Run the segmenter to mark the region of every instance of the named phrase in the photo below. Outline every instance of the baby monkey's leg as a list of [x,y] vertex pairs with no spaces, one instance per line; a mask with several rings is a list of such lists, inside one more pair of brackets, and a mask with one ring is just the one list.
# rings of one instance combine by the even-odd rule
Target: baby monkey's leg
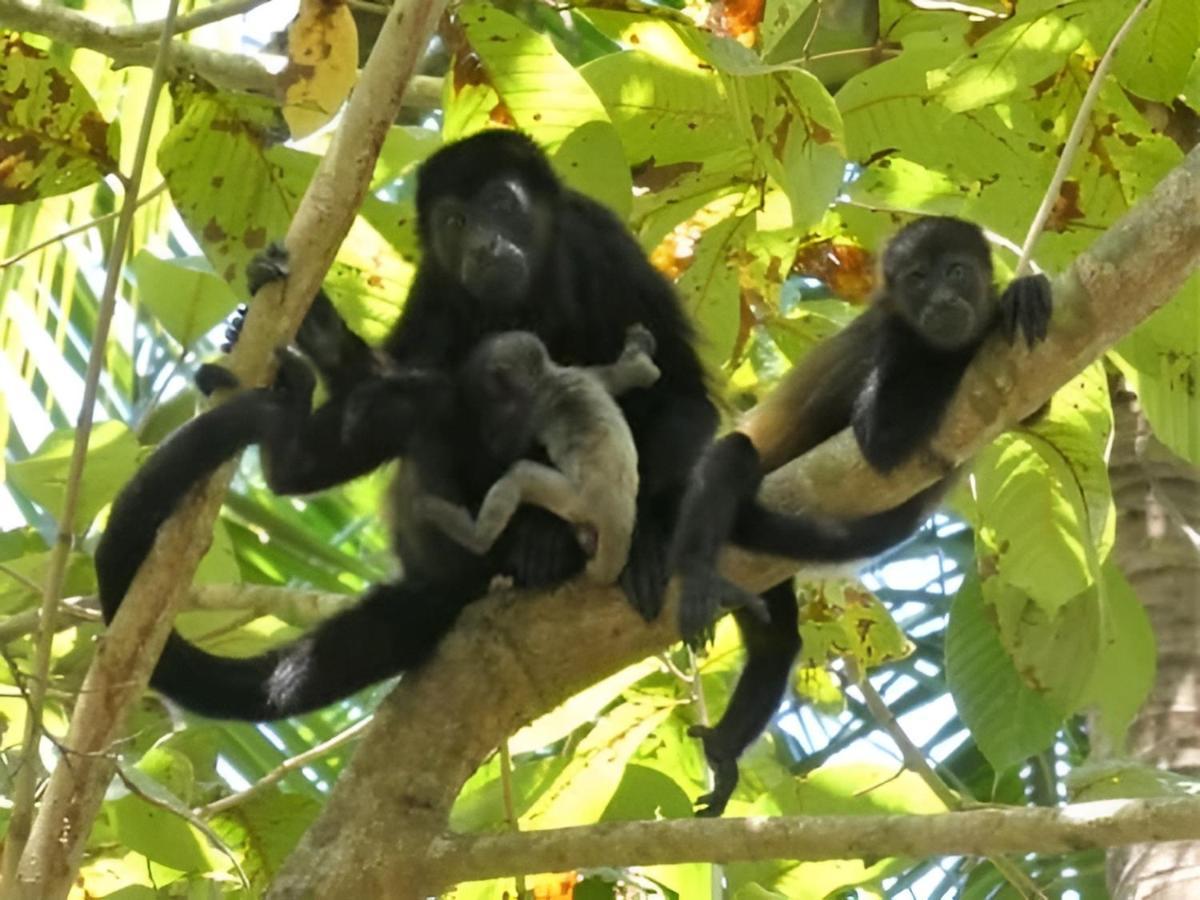
[[580,509],[579,498],[572,484],[556,469],[530,461],[519,461],[490,488],[481,506],[477,517],[473,520],[466,508],[438,497],[426,496],[417,501],[420,514],[437,525],[447,535],[476,554],[482,554],[488,551],[507,525],[521,503],[537,505],[569,521],[577,521]]

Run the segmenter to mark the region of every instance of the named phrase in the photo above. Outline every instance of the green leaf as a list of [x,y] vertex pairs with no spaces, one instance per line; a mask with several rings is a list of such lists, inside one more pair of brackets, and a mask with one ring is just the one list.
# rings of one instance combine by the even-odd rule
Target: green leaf
[[596,726],[579,744],[572,759],[559,776],[521,817],[521,828],[545,829],[596,821],[610,802],[619,784],[619,775],[640,744],[671,714],[671,708],[653,708],[641,703],[631,702],[619,706],[599,721]]
[[843,124],[837,105],[818,79],[809,72],[784,70],[743,76],[733,75],[725,78],[725,84],[744,136],[765,170],[787,195],[792,211],[792,227],[805,230],[819,221],[841,187],[846,167]]
[[1028,88],[1061,71],[1068,55],[1082,44],[1084,36],[1080,28],[1054,15],[1041,15],[1036,17],[1013,19],[989,33],[976,44],[969,55],[959,58],[943,72],[930,77],[940,82],[939,96],[947,108],[954,112],[963,112],[996,103],[1014,95],[1021,96]]
[[685,308],[698,324],[701,335],[700,349],[702,357],[709,366],[719,368],[731,358],[741,320],[741,300],[736,256],[746,235],[753,227],[753,216],[732,216],[707,229],[696,244],[693,261],[677,282],[677,289]]
[[977,456],[972,466],[979,523],[976,533],[977,557],[985,581],[997,576],[1037,602],[1049,615],[1093,584],[1099,575],[1099,565],[1113,543],[1114,513],[1105,457],[1112,426],[1103,366],[1096,364],[1078,376],[1055,397],[1047,417],[1030,431],[1003,435]]
[[960,588],[952,606],[946,637],[946,679],[960,716],[983,753],[996,771],[1001,772],[1051,745],[1063,719],[1047,701],[1025,686],[1000,642],[995,625],[990,621],[978,580],[969,576]]
[[[92,431],[80,488],[74,528],[81,531],[111,501],[136,470],[139,447],[132,433],[122,422],[108,421],[96,425]],[[67,474],[75,436],[74,428],[53,431],[32,455],[23,460],[8,464],[9,483],[57,518],[63,513]]]
[[707,65],[688,68],[672,65],[642,50],[607,55],[587,64],[580,71],[603,103],[619,133],[625,148],[625,156],[634,167],[651,164],[660,167],[683,163],[699,168],[699,162],[713,163],[722,155],[746,156],[746,149],[736,128],[730,128],[729,107],[719,79]]
[[89,92],[71,70],[54,65],[46,53],[23,42],[16,33],[0,34],[0,204],[14,204],[65,193],[96,182],[118,169],[120,135],[118,125],[105,122]]
[[1061,481],[1068,489],[1073,485],[1086,516],[1087,529],[1097,562],[1107,559],[1115,538],[1115,512],[1107,465],[1108,450],[1113,428],[1113,416],[1105,366],[1097,361],[1057,391],[1046,414],[1027,429],[1040,440],[1034,444],[1040,454],[1059,465]]
[[150,803],[135,794],[105,804],[117,837],[123,846],[136,851],[150,860],[183,872],[203,872],[219,866],[224,858],[212,851],[202,831],[186,819],[192,815],[178,794],[189,795],[192,784],[191,762],[180,753],[155,747],[134,768],[126,770],[126,776],[145,794],[171,809]]
[[[920,777],[891,765],[871,763],[824,766],[806,777],[788,780],[770,794],[771,811],[789,815],[865,815],[883,813],[940,813],[946,808]],[[792,900],[824,900],[836,891],[896,874],[909,865],[903,859],[890,858],[862,860],[837,860],[813,863],[772,862],[766,863],[738,863],[725,867],[730,893],[734,896],[762,896],[752,892],[755,887]]]
[[1155,436],[1177,454],[1195,465],[1200,465],[1200,322],[1200,273],[1191,277],[1173,300],[1155,313],[1118,344],[1114,358],[1137,394],[1142,410],[1152,425]]
[[243,867],[252,883],[264,893],[282,864],[319,813],[322,804],[306,797],[269,788],[213,818],[213,827],[229,845],[245,849]]
[[131,266],[137,278],[139,297],[167,332],[184,347],[188,347],[224,320],[237,305],[238,299],[226,282],[212,273],[206,260],[201,257],[189,257],[167,260],[160,259],[143,249],[135,257]]
[[657,818],[690,818],[693,814],[693,803],[683,788],[675,781],[659,769],[633,764],[626,765],[615,793],[601,816],[601,821],[626,821],[653,820]]
[[1200,42],[1200,6],[1193,0],[1153,0],[1144,11],[1119,49],[1114,64],[1114,73],[1125,87],[1140,97],[1170,104],[1183,89]]
[[554,168],[568,186],[601,202],[616,212],[623,221],[628,218],[632,204],[632,181],[621,143],[615,128],[608,121],[587,122],[569,134],[552,157]]
[[[470,833],[489,831],[496,832],[509,829],[500,770],[501,760],[498,753],[477,769],[464,785],[451,810],[450,825],[455,832]],[[526,756],[514,757],[511,778],[514,811],[520,817],[556,781],[570,761],[570,755],[557,755],[540,757]]]
[[649,675],[659,670],[659,663],[655,658],[649,657],[606,678],[575,695],[550,712],[538,718],[515,733],[509,740],[509,750],[513,755],[540,750],[556,742],[586,723],[595,722],[601,711],[629,687]]
[[580,73],[558,53],[550,39],[530,29],[518,19],[492,6],[469,4],[459,10],[458,17],[472,49],[478,54],[499,96],[517,124],[548,150],[553,150],[575,129],[586,123],[609,120],[605,108]]
[[1001,642],[1025,685],[1044,699],[1063,717],[1073,714],[1082,707],[1086,693],[1096,674],[1101,648],[1104,641],[1102,600],[1094,586],[1051,612],[1045,610],[1018,589],[993,577],[983,582],[984,599],[993,609]]
[[1072,802],[1084,802],[1116,799],[1200,796],[1200,780],[1180,774],[1123,759],[1097,763],[1090,762],[1073,770],[1067,778]]
[[1103,601],[1105,610],[1103,639],[1093,676],[1083,702],[1099,712],[1095,726],[1104,732],[1113,747],[1123,746],[1126,731],[1154,686],[1156,666],[1156,641],[1146,611],[1121,572],[1110,558],[1104,568]]
[[[185,113],[164,138],[157,158],[175,205],[220,278],[240,286],[248,262],[270,242],[284,235],[319,160],[316,156],[273,144],[278,110],[260,100],[223,94],[194,94]],[[339,251],[339,262],[328,277],[332,298],[348,324],[368,341],[380,340],[397,317],[413,273],[413,266],[400,255],[413,252],[411,200],[394,205],[369,196]]]

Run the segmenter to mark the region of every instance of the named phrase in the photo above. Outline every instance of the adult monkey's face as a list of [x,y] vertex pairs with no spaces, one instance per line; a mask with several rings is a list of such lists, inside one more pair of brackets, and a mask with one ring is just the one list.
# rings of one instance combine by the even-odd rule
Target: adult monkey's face
[[529,294],[534,276],[542,263],[548,237],[550,213],[517,177],[505,176],[488,180],[469,198],[446,195],[438,198],[430,215],[432,250],[440,267],[473,297],[483,303],[511,304],[520,302]]

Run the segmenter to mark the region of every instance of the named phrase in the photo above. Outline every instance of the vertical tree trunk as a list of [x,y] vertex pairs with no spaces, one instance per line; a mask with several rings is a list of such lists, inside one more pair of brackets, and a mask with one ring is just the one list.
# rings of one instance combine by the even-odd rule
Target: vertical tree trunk
[[[1153,435],[1135,400],[1121,380],[1114,379],[1112,392],[1116,429],[1110,469],[1117,512],[1116,560],[1146,609],[1157,640],[1158,662],[1155,686],[1129,732],[1129,750],[1139,761],[1195,776],[1200,774],[1200,510],[1200,471],[1166,449]],[[1200,843],[1142,844],[1109,852],[1108,881],[1114,900],[1154,897],[1158,900],[1183,900],[1200,897]]]

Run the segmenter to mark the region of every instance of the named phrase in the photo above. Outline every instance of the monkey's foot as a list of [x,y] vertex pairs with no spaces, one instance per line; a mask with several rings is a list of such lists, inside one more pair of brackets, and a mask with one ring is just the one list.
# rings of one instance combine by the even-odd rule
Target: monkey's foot
[[205,396],[212,396],[217,390],[230,390],[239,387],[239,381],[233,373],[223,366],[217,364],[205,363],[200,366],[195,373],[194,380],[197,387]]
[[250,261],[246,268],[247,286],[252,296],[267,284],[286,279],[289,269],[289,260],[288,253],[282,242],[276,241],[270,244]]
[[635,524],[628,560],[619,582],[633,608],[648,622],[654,620],[661,611],[665,589],[670,575],[667,560],[667,552],[669,535],[664,533],[663,526],[646,517],[640,515]]
[[739,781],[739,775],[736,756],[731,757],[720,744],[720,736],[716,729],[708,726],[695,725],[688,728],[688,735],[701,740],[707,761],[714,777],[713,790],[695,799],[695,816],[700,817],[718,817],[722,815]]

